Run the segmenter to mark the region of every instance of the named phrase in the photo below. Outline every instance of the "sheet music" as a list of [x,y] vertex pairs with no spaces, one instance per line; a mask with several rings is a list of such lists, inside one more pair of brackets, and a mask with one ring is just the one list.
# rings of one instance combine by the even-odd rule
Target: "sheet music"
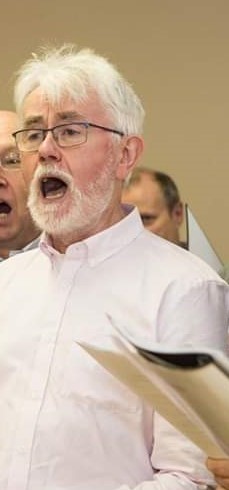
[[[227,372],[229,373],[229,360],[220,352],[216,351],[217,362],[223,365],[222,371],[213,361],[202,367],[193,369],[181,368],[163,365],[147,360],[140,355],[136,347],[132,344],[115,329],[112,337],[114,349],[103,349],[102,347],[80,342],[80,345],[106,369],[134,392],[148,403],[175,427],[202,449],[208,455],[214,457],[226,457],[229,453],[229,378]],[[149,348],[147,342],[141,342],[139,348]],[[214,351],[206,349],[204,351],[212,354]]]
[[185,207],[186,217],[186,226],[187,238],[188,250],[201,258],[206,262],[218,273],[222,270],[223,264],[210,242],[206,235],[198,223],[196,219],[190,209],[186,203]]

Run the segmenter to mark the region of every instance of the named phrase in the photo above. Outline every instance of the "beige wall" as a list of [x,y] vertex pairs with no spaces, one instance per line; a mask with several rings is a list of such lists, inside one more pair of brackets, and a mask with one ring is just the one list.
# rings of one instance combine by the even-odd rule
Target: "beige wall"
[[89,46],[109,57],[125,74],[142,97],[147,113],[145,129],[146,147],[142,163],[170,173],[176,180],[184,200],[188,202],[198,220],[223,260],[229,260],[229,241],[228,232],[229,198],[228,194],[229,164],[229,0],[144,0],[140,1],[124,0],[40,0],[36,2],[29,0],[9,0],[2,3],[0,38],[1,54],[0,87],[0,108],[12,108],[13,73],[19,66],[39,45],[49,43],[76,42],[80,47]]

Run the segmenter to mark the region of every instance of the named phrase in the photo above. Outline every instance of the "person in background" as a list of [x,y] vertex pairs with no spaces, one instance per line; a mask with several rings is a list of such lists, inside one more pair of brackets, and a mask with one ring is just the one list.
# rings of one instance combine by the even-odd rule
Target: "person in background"
[[229,490],[229,459],[218,459],[208,458],[207,462],[207,466],[210,471],[214,474],[216,481],[219,485],[216,488],[216,490]]
[[134,169],[129,178],[127,178],[123,186],[122,199],[122,203],[129,203],[135,205],[139,210],[144,226],[150,231],[174,243],[186,248],[186,244],[180,240],[180,228],[183,222],[184,214],[183,204],[180,198],[178,189],[173,179],[168,175],[162,172],[141,166]]
[[28,191],[22,173],[20,166],[20,156],[15,144],[15,140],[12,136],[12,132],[16,130],[18,126],[18,121],[17,116],[14,112],[1,110],[0,113],[0,262],[11,254],[35,246],[37,238],[40,232],[32,220],[27,205],[27,201]]
[[[58,49],[44,49],[26,62],[19,72],[15,89],[15,99],[21,127],[13,134],[22,156],[22,171],[30,188],[28,203],[31,214],[38,227],[44,230],[39,248],[10,258],[1,265],[0,282],[0,394],[0,488],[18,490],[73,490],[203,490],[214,481],[205,465],[206,455],[169,424],[148,405],[113,377],[85,352],[81,342],[100,345],[103,349],[115,349],[109,316],[118,324],[128,325],[135,334],[169,347],[212,347],[224,350],[228,325],[228,287],[205,263],[181,248],[145,230],[137,209],[120,204],[123,182],[134,167],[143,151],[142,133],[144,113],[141,101],[131,86],[108,60],[90,50],[78,50],[73,46],[64,46]],[[15,311],[16,300],[21,306]]]

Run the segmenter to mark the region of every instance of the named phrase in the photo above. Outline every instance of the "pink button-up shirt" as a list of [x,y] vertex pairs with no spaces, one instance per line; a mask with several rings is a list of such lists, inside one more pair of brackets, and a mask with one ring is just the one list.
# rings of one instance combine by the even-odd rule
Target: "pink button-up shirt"
[[138,213],[135,209],[124,219],[107,230],[69,247],[63,256],[53,249],[47,240],[42,241],[41,248],[13,257],[0,265],[0,490],[129,490],[193,490],[205,488],[212,480],[205,467],[205,455],[100,366],[80,347],[77,341],[97,342],[104,344],[111,342],[109,322],[106,313],[119,316],[125,325],[130,310],[132,320],[142,318],[142,325],[137,324],[144,334],[151,335],[153,341],[175,346],[207,346],[223,349],[226,344],[228,312],[228,286],[206,265],[188,252],[144,230]]

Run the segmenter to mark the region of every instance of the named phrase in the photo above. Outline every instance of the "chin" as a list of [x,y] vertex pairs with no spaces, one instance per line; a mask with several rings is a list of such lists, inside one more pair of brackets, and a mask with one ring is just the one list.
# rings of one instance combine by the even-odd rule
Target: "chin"
[[41,203],[38,205],[29,207],[32,218],[39,228],[51,235],[55,234],[62,235],[68,233],[72,233],[76,227],[76,223],[75,218],[71,209],[65,212],[63,212],[61,205],[55,204],[45,205]]
[[[98,223],[104,212],[109,205],[112,199],[114,188],[114,181],[111,174],[104,173],[98,177],[96,181],[89,184],[83,192],[75,186],[71,178],[65,176],[65,180],[67,184],[67,189],[64,195],[60,199],[46,200],[39,186],[39,179],[35,178],[31,186],[28,201],[28,205],[32,218],[39,228],[52,236],[56,235],[61,236],[82,234],[87,229],[87,234],[95,228],[96,223]],[[63,180],[63,171],[61,174]]]
[[49,234],[63,234],[72,233],[76,228],[77,221],[81,219],[81,195],[76,189],[72,192],[67,192],[63,198],[50,201],[44,199],[38,189],[33,188],[30,193],[28,201],[28,207],[32,218],[38,227]]

